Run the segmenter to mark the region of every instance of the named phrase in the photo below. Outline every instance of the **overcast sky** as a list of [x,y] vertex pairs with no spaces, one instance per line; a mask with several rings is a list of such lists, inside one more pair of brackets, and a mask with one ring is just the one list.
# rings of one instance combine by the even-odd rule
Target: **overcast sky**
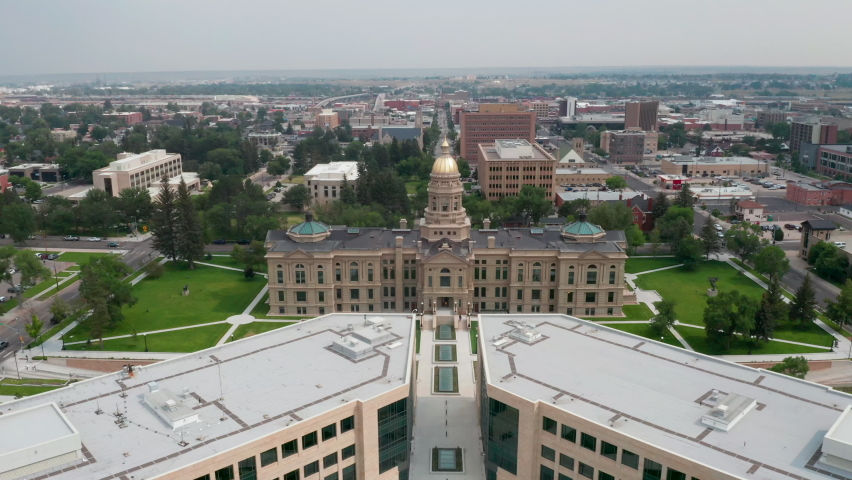
[[4,21],[0,34],[0,75],[161,71],[509,67],[707,65],[800,66],[852,66],[852,43],[844,23],[852,16],[852,0],[552,0],[540,3],[520,0],[434,0],[422,2],[399,0],[142,0],[3,0],[0,9]]

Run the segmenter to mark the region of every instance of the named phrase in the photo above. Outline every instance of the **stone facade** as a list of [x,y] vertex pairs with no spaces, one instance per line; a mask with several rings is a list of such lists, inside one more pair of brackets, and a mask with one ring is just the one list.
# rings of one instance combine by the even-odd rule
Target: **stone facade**
[[483,229],[473,231],[461,201],[464,191],[457,168],[445,142],[443,155],[436,160],[429,186],[429,203],[417,229],[409,229],[404,220],[398,229],[329,227],[307,216],[306,222],[284,231],[270,231],[266,239],[269,280],[270,315],[320,315],[333,312],[435,312],[459,314],[484,311],[536,313],[554,312],[587,316],[621,315],[623,303],[634,303],[635,297],[624,285],[624,267],[627,256],[623,246],[623,232],[607,232],[583,220],[559,229],[492,229],[488,221]]

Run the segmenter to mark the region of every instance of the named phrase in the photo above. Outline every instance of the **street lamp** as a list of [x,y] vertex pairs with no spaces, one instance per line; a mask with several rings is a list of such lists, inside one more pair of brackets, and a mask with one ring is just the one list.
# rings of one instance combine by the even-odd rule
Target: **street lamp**
[[[23,343],[23,338],[20,336],[20,332],[16,329],[6,324],[0,322],[0,326],[4,326],[12,330],[19,336],[21,343],[22,345]],[[17,376],[19,380],[21,378],[18,364],[17,359],[17,353],[16,351],[13,355],[15,361]]]
[[149,350],[147,342],[147,333],[143,333],[143,337],[145,344],[145,352],[149,352]]

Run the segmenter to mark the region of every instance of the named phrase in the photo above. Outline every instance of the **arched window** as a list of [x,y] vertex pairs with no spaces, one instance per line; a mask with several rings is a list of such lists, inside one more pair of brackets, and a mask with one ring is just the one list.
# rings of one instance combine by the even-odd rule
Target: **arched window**
[[575,281],[575,267],[572,265],[573,266],[569,266],[568,277],[568,283],[569,285],[573,285]]
[[284,283],[284,272],[283,267],[281,264],[277,265],[277,281],[280,285]]
[[555,282],[556,280],[556,264],[552,263],[550,267],[550,272],[549,281],[551,282]]
[[595,265],[591,265],[587,267],[587,284],[596,284],[597,282],[597,268]]
[[341,268],[341,264],[336,262],[335,267],[335,281],[337,282],[341,282],[342,280]]
[[519,262],[517,270],[517,281],[519,282],[523,282],[524,280],[524,273],[523,264]]
[[367,280],[371,282],[374,280],[373,271],[373,264],[368,262],[367,267]]
[[611,285],[615,285],[616,283],[617,272],[617,268],[614,264],[610,266],[608,282]]
[[297,284],[306,284],[306,275],[305,268],[303,264],[295,264],[295,278]]
[[443,268],[440,273],[441,273],[440,280],[440,287],[451,287],[451,281],[450,270],[447,268]]
[[359,271],[357,262],[350,262],[350,282],[358,282],[359,280]]
[[532,275],[532,281],[535,282],[541,282],[541,277],[542,271],[540,262],[536,262],[533,264]]
[[317,266],[317,283],[320,284],[324,284],[324,274],[323,267],[324,266],[321,265]]

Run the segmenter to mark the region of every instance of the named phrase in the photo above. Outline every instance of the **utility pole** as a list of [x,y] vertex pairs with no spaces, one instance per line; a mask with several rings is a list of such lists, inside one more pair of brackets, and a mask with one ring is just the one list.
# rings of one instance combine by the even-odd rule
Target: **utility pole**
[[[6,324],[0,322],[0,326],[4,326],[14,331],[19,337],[21,344],[22,346],[23,344],[23,339],[20,335],[20,332],[16,329]],[[17,353],[16,351],[13,355],[15,361],[16,371],[18,379],[21,379],[19,368],[17,360]]]

